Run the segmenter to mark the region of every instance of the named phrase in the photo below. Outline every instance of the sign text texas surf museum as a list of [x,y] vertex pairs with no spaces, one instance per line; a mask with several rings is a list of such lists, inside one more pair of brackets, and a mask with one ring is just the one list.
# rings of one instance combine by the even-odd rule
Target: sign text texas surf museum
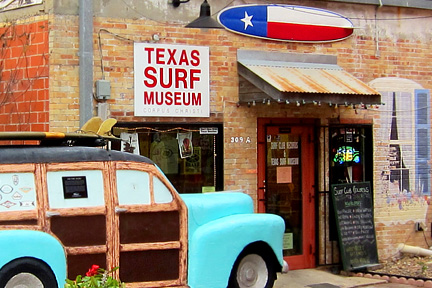
[[146,43],[134,43],[134,112],[135,116],[157,117],[209,117],[210,113],[209,66],[209,48],[201,46],[192,46]]

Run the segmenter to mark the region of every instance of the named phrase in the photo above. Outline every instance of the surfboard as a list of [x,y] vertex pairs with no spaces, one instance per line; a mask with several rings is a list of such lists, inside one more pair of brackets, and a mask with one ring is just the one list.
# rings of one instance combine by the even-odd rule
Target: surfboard
[[346,17],[340,14],[326,10],[317,8],[301,6],[272,4],[273,5],[242,5],[225,8],[219,13],[217,18],[220,24],[230,31],[236,33],[248,36],[281,41],[314,43],[339,41],[347,38],[353,34],[354,26],[352,22]]
[[[120,143],[121,139],[114,136],[106,135],[101,135],[85,133],[73,132],[68,133],[56,132],[29,132],[19,131],[17,132],[0,132],[0,141],[39,141],[39,145],[44,146],[93,146],[91,147],[99,146],[103,146],[107,145],[108,141],[116,141]],[[7,144],[2,144],[0,147],[1,150],[2,145],[9,145]],[[20,145],[16,143],[12,145]],[[31,144],[36,145],[35,142]]]
[[121,138],[116,137],[110,133],[113,126],[116,124],[117,120],[110,118],[103,121],[98,117],[93,117],[85,123],[81,129],[75,132],[64,133],[62,132],[32,132],[28,131],[6,132],[0,132],[0,141],[13,141],[17,140],[28,141],[40,141],[40,145],[61,146],[105,146],[110,141],[116,141],[120,142]]

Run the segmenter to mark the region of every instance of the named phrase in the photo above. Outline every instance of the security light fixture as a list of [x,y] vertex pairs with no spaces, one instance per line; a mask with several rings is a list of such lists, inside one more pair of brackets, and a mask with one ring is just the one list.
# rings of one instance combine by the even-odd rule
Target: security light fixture
[[171,4],[175,7],[179,7],[180,5],[181,4],[189,2],[191,0],[172,0]]
[[211,17],[211,10],[210,6],[207,1],[208,0],[204,0],[200,7],[200,16],[196,19],[184,27],[191,28],[223,28],[218,22]]

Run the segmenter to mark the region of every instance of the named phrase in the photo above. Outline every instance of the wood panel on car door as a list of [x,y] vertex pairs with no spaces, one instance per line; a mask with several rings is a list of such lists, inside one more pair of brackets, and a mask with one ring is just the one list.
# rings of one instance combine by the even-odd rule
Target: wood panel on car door
[[65,248],[67,256],[68,274],[68,279],[75,279],[76,275],[84,275],[92,265],[98,265],[102,268],[110,267],[112,244],[106,236],[110,232],[108,218],[110,209],[106,206],[105,201],[108,197],[107,193],[109,185],[104,163],[97,162],[95,163],[75,163],[47,164],[44,182],[47,190],[46,209],[46,229],[60,240]]
[[129,163],[117,163],[113,177],[117,193],[113,198],[116,212],[114,221],[117,244],[115,248],[113,258],[119,260],[115,263],[120,267],[119,275],[121,280],[127,283],[139,283],[139,287],[165,287],[169,286],[182,287],[186,285],[187,230],[186,219],[186,208],[175,191],[171,187],[164,177],[158,177],[159,171],[152,165]]

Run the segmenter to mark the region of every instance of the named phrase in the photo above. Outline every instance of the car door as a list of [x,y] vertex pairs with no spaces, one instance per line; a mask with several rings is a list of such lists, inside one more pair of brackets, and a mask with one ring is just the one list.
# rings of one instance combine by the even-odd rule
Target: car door
[[119,272],[120,279],[127,283],[139,283],[140,287],[184,287],[186,283],[187,231],[187,218],[186,207],[168,181],[154,165],[146,163],[115,163],[115,171],[112,176],[115,184],[113,199],[115,208],[115,212],[113,221],[116,244],[114,248],[113,258],[116,266],[120,267]]
[[46,208],[46,230],[55,235],[62,243],[67,253],[68,279],[74,279],[78,275],[84,275],[93,264],[103,267],[110,267],[110,258],[112,247],[112,242],[106,239],[110,231],[108,219],[109,210],[106,206],[105,200],[109,185],[104,162],[80,162],[78,163],[58,163],[45,165],[46,177],[47,198],[44,204]]

